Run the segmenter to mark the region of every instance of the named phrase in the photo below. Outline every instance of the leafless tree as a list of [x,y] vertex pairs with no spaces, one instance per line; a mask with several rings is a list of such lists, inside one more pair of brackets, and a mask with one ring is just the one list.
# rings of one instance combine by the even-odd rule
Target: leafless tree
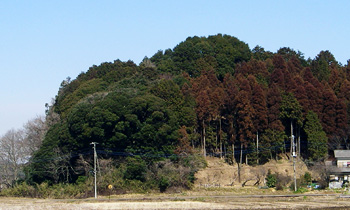
[[47,127],[51,127],[52,126],[60,121],[60,117],[59,114],[57,114],[54,110],[53,106],[54,106],[55,101],[56,100],[52,99],[51,104],[50,106],[47,102],[45,105],[46,109],[45,113],[46,111],[46,121]]
[[47,173],[52,177],[55,183],[58,183],[59,181],[63,181],[67,183],[71,180],[70,174],[70,170],[74,170],[73,169],[70,163],[71,154],[69,153],[66,154],[62,152],[59,148],[54,148],[53,150],[54,154],[52,158],[53,159],[48,160],[49,165]]
[[19,179],[21,175],[21,170],[23,166],[29,159],[29,154],[24,143],[24,135],[22,130],[15,130],[13,129],[8,131],[5,135],[0,138],[0,165],[1,169],[0,174],[1,180],[1,184],[8,187],[13,185],[13,183]]
[[93,163],[93,159],[92,161],[91,157],[87,159],[82,155],[80,153],[78,160],[77,160],[75,169],[78,173],[83,174],[84,174],[84,176],[90,175],[89,174],[90,170],[91,171]]
[[32,154],[38,150],[41,145],[46,133],[48,129],[48,127],[44,117],[42,116],[37,116],[37,117],[33,119],[28,121],[24,126],[24,141],[31,155]]

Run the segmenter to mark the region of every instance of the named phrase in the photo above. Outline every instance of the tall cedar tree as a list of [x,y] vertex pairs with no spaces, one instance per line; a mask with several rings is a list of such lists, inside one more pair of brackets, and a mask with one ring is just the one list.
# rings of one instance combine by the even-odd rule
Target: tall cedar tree
[[[238,127],[237,128],[237,132],[238,138],[240,142],[241,148],[240,162],[242,163],[242,152],[243,148],[247,148],[248,144],[255,138],[254,132],[253,117],[255,115],[253,107],[251,105],[250,101],[251,93],[251,89],[248,80],[242,78],[240,86],[240,90],[237,96],[237,100],[236,109],[235,113],[237,114],[237,119],[236,117]],[[246,158],[247,160],[247,155]]]
[[232,75],[230,74],[226,74],[223,81],[224,89],[226,97],[224,100],[225,105],[224,116],[227,120],[228,122],[228,126],[227,130],[229,138],[229,140],[232,146],[232,160],[234,163],[235,159],[234,154],[235,150],[235,146],[237,134],[237,130],[236,111],[235,106],[236,108],[237,99],[236,95],[237,96],[239,91],[237,86]]
[[254,132],[260,132],[264,131],[267,127],[267,105],[265,92],[263,91],[262,86],[257,83],[254,76],[250,75],[248,78],[251,84],[252,93],[251,100],[251,104],[254,110],[255,115],[253,116]]
[[327,137],[325,132],[323,131],[322,126],[318,117],[316,113],[312,111],[309,111],[306,117],[305,127],[304,125],[304,130],[307,136],[308,148],[308,158],[313,161],[318,160],[325,158],[325,157],[327,153]]
[[297,85],[295,88],[293,88],[292,92],[302,107],[303,109],[303,113],[306,117],[306,111],[309,110],[310,106],[309,101],[304,85],[305,84],[301,77],[300,76],[296,76],[295,79],[295,81]]
[[284,125],[283,127],[282,123],[279,118],[280,108],[281,103],[282,99],[281,93],[280,93],[279,89],[276,84],[273,83],[269,89],[268,88],[267,97],[268,119],[268,124],[269,128],[273,130],[282,131],[284,130]]
[[343,99],[344,99],[349,102],[350,100],[350,84],[349,80],[345,79],[342,83],[339,91],[338,98]]
[[267,109],[266,96],[261,86],[256,81],[254,76],[250,75],[249,77],[248,75],[248,80],[250,81],[252,89],[251,103],[255,113],[253,117],[254,133],[256,133],[256,138],[257,142],[251,145],[255,146],[254,147],[254,151],[256,147],[256,160],[258,164],[259,162],[259,134],[263,134],[262,133],[267,127]]
[[336,122],[335,124],[336,116],[336,105],[337,99],[334,93],[331,89],[330,87],[326,87],[326,88],[323,93],[323,103],[321,118],[322,125],[325,131],[328,135],[331,135],[336,129]]
[[285,75],[287,71],[287,67],[285,61],[281,55],[276,54],[275,56],[274,54],[273,60],[274,70],[270,76],[270,82],[273,83],[277,84],[281,89],[285,90],[285,85],[286,80],[285,79]]
[[305,82],[305,89],[306,95],[308,99],[309,106],[307,110],[311,110],[315,112],[318,116],[321,116],[322,108],[322,102],[323,102],[322,98],[322,94],[320,89],[318,89],[315,87],[309,82]]
[[335,121],[336,125],[336,129],[335,132],[337,136],[338,134],[341,138],[345,138],[346,136],[346,130],[345,132],[347,125],[347,120],[346,105],[343,99],[338,99],[336,103],[336,108],[335,106],[336,112],[336,116]]
[[201,76],[193,80],[192,87],[195,97],[197,105],[196,108],[197,115],[201,125],[202,129],[202,145],[203,155],[206,156],[206,123],[219,118],[220,113],[220,109],[223,105],[224,94],[222,88],[220,88],[220,83],[212,69],[207,70],[209,71],[202,71]]
[[[291,134],[288,136],[292,136],[292,135],[296,136],[294,131],[297,126],[301,126],[302,122],[302,108],[292,93],[288,93],[282,96],[282,100],[280,108],[280,116],[283,120],[284,119],[287,132],[285,132]],[[290,147],[290,151],[292,154],[293,142],[291,137]],[[290,126],[290,131],[289,129]]]

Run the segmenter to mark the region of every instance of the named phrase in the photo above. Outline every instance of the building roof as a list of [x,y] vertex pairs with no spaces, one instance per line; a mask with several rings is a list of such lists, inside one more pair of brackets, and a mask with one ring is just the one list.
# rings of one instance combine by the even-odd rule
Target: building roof
[[336,158],[350,158],[350,150],[334,150],[335,159]]

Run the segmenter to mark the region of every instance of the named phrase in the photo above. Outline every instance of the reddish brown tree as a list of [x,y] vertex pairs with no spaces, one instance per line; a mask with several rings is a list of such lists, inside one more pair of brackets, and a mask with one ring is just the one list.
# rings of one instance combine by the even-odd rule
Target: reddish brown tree
[[293,76],[287,71],[286,73],[285,71],[284,77],[285,81],[284,82],[285,86],[284,87],[285,92],[292,92],[294,88],[295,90],[297,86],[297,84]]
[[319,96],[320,94],[317,93],[317,89],[310,83],[309,82],[305,82],[305,91],[307,96],[309,100],[308,99],[309,105],[308,110],[312,110],[313,111],[319,116],[320,116],[321,109],[321,105],[323,105],[318,103],[323,99],[320,99]]
[[253,72],[256,77],[259,76],[265,77],[265,78],[267,77],[269,73],[268,72],[267,66],[266,66],[265,62],[254,59],[253,59],[250,61],[252,66]]
[[191,146],[190,147],[190,142],[188,132],[187,134],[186,126],[182,126],[179,130],[179,134],[180,134],[178,145],[175,150],[174,153],[180,155],[191,155],[193,152],[193,150]]
[[349,80],[345,79],[342,83],[340,87],[339,94],[338,93],[338,98],[343,99],[347,100],[345,101],[350,101],[350,84]]
[[238,87],[237,87],[235,82],[233,76],[229,74],[226,74],[224,78],[223,84],[226,97],[225,97],[224,101],[225,107],[224,116],[227,120],[228,122],[228,126],[227,130],[229,137],[230,142],[232,145],[232,160],[234,163],[235,159],[234,154],[235,148],[234,146],[236,142],[237,131],[237,127],[235,119],[236,113],[235,114],[236,108],[235,110],[236,105],[236,101],[238,93]]
[[209,94],[210,91],[209,86],[209,81],[206,75],[201,75],[201,76],[193,80],[192,81],[192,87],[193,93],[196,103],[196,111],[198,120],[201,127],[202,132],[201,133],[201,143],[202,147],[203,155],[206,156],[206,122],[210,121],[210,103],[211,105]]
[[299,59],[295,56],[293,56],[288,60],[287,64],[287,68],[290,73],[294,75],[296,74],[300,74],[301,73],[303,68],[301,64]]
[[336,129],[336,125],[335,121],[336,117],[336,105],[337,99],[334,93],[330,87],[329,86],[324,90],[323,95],[323,106],[321,114],[321,120],[324,131],[328,134],[326,135],[331,135]]
[[267,113],[267,109],[266,94],[263,90],[262,86],[258,84],[253,76],[249,76],[248,79],[250,81],[252,89],[251,104],[254,110],[255,115],[253,116],[254,132],[260,132],[260,133],[266,129],[268,123],[267,118],[268,120]]
[[267,77],[268,75],[268,71],[265,62],[252,58],[252,59],[247,62],[243,62],[242,64],[237,66],[236,74],[237,73],[244,75],[246,77],[249,75],[259,76],[262,77]]
[[251,96],[251,92],[252,92],[250,84],[248,80],[244,78],[240,80],[238,84],[239,86],[239,91],[242,92],[240,91],[245,91],[248,95],[249,98]]
[[209,110],[210,105],[210,101],[208,93],[208,89],[203,89],[205,90],[200,91],[197,96],[196,99],[196,104],[197,104],[196,108],[197,116],[199,120],[202,130],[201,134],[202,138],[202,149],[204,157],[206,156],[206,122],[210,121],[209,119],[210,115]]
[[303,78],[305,82],[309,82],[311,84],[315,87],[318,87],[319,85],[319,81],[314,77],[310,68],[305,68],[303,76]]
[[237,116],[236,118],[237,122],[237,135],[240,142],[241,148],[240,163],[242,163],[243,149],[247,147],[250,141],[252,141],[255,137],[253,132],[254,128],[253,122],[252,120],[255,113],[253,108],[250,103],[249,97],[249,93],[246,91],[240,91],[237,96],[236,112]]
[[269,128],[271,128],[272,130],[283,131],[284,129],[284,125],[283,127],[282,123],[279,118],[280,108],[280,104],[282,100],[281,94],[277,85],[273,84],[272,84],[270,88],[268,89],[267,94],[267,98],[268,118],[268,122]]
[[302,80],[300,76],[296,76],[295,79],[297,85],[292,91],[294,95],[302,107],[303,109],[303,116],[307,116],[306,115],[309,109],[310,105],[308,97],[304,86],[304,82]]
[[241,74],[245,76],[250,75],[248,74],[252,74],[253,69],[250,62],[243,62],[239,65],[237,65],[236,72],[236,74]]
[[337,96],[340,90],[341,85],[343,81],[343,77],[342,79],[339,75],[339,72],[337,68],[333,68],[332,66],[331,70],[331,74],[329,78],[328,83],[332,89],[335,93]]
[[275,54],[273,58],[273,64],[275,69],[279,69],[283,71],[282,72],[288,71],[287,70],[287,66],[283,57],[284,56],[282,56],[279,54]]
[[345,132],[347,125],[347,107],[343,99],[337,99],[336,105],[335,110],[336,108],[336,119],[335,117],[336,131],[337,135],[340,135],[343,139],[346,135],[346,132]]

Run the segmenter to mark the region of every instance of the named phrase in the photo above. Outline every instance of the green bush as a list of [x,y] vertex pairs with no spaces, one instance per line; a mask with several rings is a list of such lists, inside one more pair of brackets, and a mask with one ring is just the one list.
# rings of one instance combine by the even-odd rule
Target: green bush
[[20,184],[17,184],[13,187],[12,188],[4,189],[1,191],[1,195],[4,196],[21,197],[36,197],[36,191],[34,187],[30,185],[29,185],[25,182],[24,182]]
[[139,157],[128,157],[127,160],[126,169],[124,174],[124,178],[130,180],[134,180],[145,181],[146,165],[145,161],[143,160]]
[[277,178],[276,174],[271,174],[271,170],[269,168],[268,173],[266,177],[266,185],[270,188],[271,188],[275,187],[277,182]]
[[294,193],[303,193],[308,192],[308,189],[301,187],[299,187],[296,192],[295,190]]
[[312,178],[310,173],[309,172],[305,172],[304,177],[303,175],[303,180],[302,184],[304,185],[308,185],[312,183]]
[[164,177],[162,177],[159,182],[159,186],[160,192],[165,192],[165,191],[169,186],[170,184],[168,178]]

